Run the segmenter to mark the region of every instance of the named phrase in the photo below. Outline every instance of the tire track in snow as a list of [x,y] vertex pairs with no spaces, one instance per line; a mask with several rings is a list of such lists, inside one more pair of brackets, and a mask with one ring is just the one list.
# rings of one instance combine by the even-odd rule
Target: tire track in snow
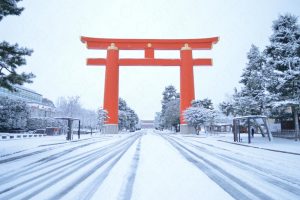
[[[40,170],[44,170],[48,168],[50,168],[51,169],[47,171],[44,174],[50,173],[61,168],[62,167],[68,166],[80,161],[84,160],[89,156],[93,154],[101,153],[101,151],[107,151],[106,149],[112,148],[112,149],[123,143],[130,138],[132,136],[128,137],[123,140],[112,143],[99,148],[100,149],[94,149],[78,155],[61,160],[60,161],[47,163],[47,165],[40,164],[33,166],[26,167],[26,168],[16,172],[9,173],[4,176],[0,178],[0,186],[2,182],[9,183],[7,182],[13,181],[17,178],[19,178],[30,174]],[[54,165],[58,165],[57,167],[53,168]],[[64,163],[64,162],[68,161],[71,160],[70,162]],[[38,177],[40,176],[35,176]]]
[[[296,195],[300,196],[300,186],[299,184],[300,180],[293,177],[289,177],[279,174],[271,169],[264,168],[258,165],[253,164],[253,163],[234,158],[221,153],[217,153],[209,150],[203,147],[198,146],[192,143],[182,140],[183,142],[187,143],[197,149],[212,156],[218,157],[220,159],[227,163],[235,166],[248,172],[250,171],[255,175],[259,174],[260,176],[259,177],[272,184],[280,188]],[[204,143],[199,141],[195,141],[195,142],[212,147],[213,148],[219,149],[223,150],[223,148],[220,148],[213,145]],[[287,184],[290,183],[292,184]]]
[[74,147],[64,150],[61,152],[56,153],[43,158],[36,161],[28,165],[30,167],[31,165],[38,164],[46,163],[50,161],[54,160],[61,157],[62,156],[66,155],[78,149],[86,147],[92,145],[96,143],[103,142],[103,140],[99,141],[97,141],[81,145]]
[[130,200],[132,195],[133,187],[136,175],[136,172],[137,170],[140,157],[141,142],[141,138],[140,138],[136,147],[136,149],[133,157],[131,163],[130,170],[127,177],[126,182],[122,188],[119,194],[119,198],[117,199],[124,200]]
[[[182,138],[175,136],[170,136],[170,137],[181,140],[181,141],[188,142],[185,140],[187,138],[189,139],[187,140],[191,140],[198,143],[211,147],[221,150],[222,150],[234,153],[235,154],[240,154],[229,149],[224,148],[216,146],[215,146],[211,144],[204,143],[194,139],[196,139],[196,137],[187,137],[185,135],[185,138],[185,139]],[[198,136],[197,138],[199,138]]]
[[49,162],[50,161],[54,160],[61,157],[62,156],[66,155],[78,149],[83,148],[87,146],[88,146],[101,142],[107,141],[110,139],[100,139],[102,140],[93,141],[95,142],[88,143],[78,146],[73,147],[65,150],[61,152],[56,153],[41,159],[39,159],[39,160],[32,163],[28,165],[31,169],[33,167],[30,165],[38,164],[38,165]]
[[[108,175],[113,166],[117,163],[128,150],[136,141],[139,137],[139,142],[141,138],[141,135],[133,141],[132,142],[124,151],[118,158],[118,159],[105,169],[105,171],[103,172],[94,179],[97,180],[84,191],[89,191],[82,195],[81,195],[79,199],[82,200],[90,200],[93,196],[93,195],[103,182],[104,180]],[[129,188],[127,189],[130,189],[130,185]],[[131,190],[132,192],[132,187]],[[55,200],[54,198],[53,200]]]
[[19,194],[26,191],[27,190],[29,190],[37,185],[42,184],[47,181],[53,177],[61,175],[60,177],[63,178],[61,179],[66,178],[69,174],[67,173],[74,173],[69,170],[73,170],[80,169],[80,167],[83,167],[88,164],[91,163],[97,158],[107,155],[107,153],[111,153],[109,151],[106,151],[99,153],[80,160],[73,161],[61,167],[58,167],[52,170],[29,178],[24,181],[20,182],[17,184],[9,187],[1,191],[0,190],[0,195],[8,192],[15,189],[19,189],[13,193],[17,195]]
[[[21,159],[31,156],[42,153],[46,152],[59,148],[66,147],[63,145],[59,147],[52,147],[32,152],[23,154],[9,158],[4,159],[0,160],[0,164],[4,164],[10,162]],[[90,144],[96,143],[99,141],[95,141],[93,142],[87,144]],[[83,146],[86,145],[85,143]],[[100,141],[102,141],[101,139]]]
[[68,143],[72,142],[73,143],[81,142],[87,140],[96,139],[94,138],[101,139],[99,138],[103,139],[107,139],[109,137],[105,136],[100,136],[102,137],[98,137],[83,139],[75,141],[68,141],[55,143],[49,144],[40,145],[36,147],[24,149],[19,151],[14,152],[2,155],[0,155],[0,158],[6,157],[16,154],[27,151],[42,147],[51,146],[59,145]]
[[[212,180],[222,188],[234,198],[236,199],[251,200],[256,199],[271,200],[272,198],[266,194],[258,190],[245,182],[230,174],[224,170],[208,160],[194,152],[189,149],[172,138],[168,138],[167,136],[163,136],[173,147],[179,151],[179,153],[183,155],[187,160],[193,164],[208,176]],[[250,198],[245,192],[251,195]],[[240,188],[237,188],[236,185],[240,186]],[[196,159],[192,157],[198,158]]]
[[[78,170],[82,168],[100,158],[105,157],[104,161],[100,163],[104,164],[110,160],[114,156],[118,154],[130,141],[126,141],[118,147],[114,146],[101,152],[97,154],[93,154],[83,160],[77,160],[76,163],[72,163],[72,165],[66,165],[62,166],[57,170],[51,170],[51,172],[45,172],[44,174],[33,177],[18,184],[13,187],[5,189],[0,192],[0,198],[4,197],[4,199],[11,198],[32,189],[34,190],[27,198],[22,198],[27,200],[30,196],[34,196],[51,186],[75,173]],[[17,189],[9,193],[11,194],[3,194],[8,192],[13,189]]]

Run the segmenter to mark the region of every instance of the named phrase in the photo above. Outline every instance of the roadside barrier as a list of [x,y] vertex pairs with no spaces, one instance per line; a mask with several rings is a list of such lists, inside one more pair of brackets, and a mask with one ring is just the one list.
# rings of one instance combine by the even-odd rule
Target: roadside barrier
[[4,140],[19,139],[35,138],[43,137],[47,135],[44,134],[30,134],[26,133],[22,134],[16,134],[4,133],[0,133],[0,140]]

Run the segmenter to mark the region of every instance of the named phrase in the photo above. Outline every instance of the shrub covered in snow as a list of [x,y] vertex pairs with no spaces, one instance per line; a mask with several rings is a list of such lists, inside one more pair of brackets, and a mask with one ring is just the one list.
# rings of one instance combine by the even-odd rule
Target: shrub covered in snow
[[196,100],[192,102],[192,106],[185,110],[183,114],[185,120],[189,125],[194,127],[195,128],[198,133],[201,127],[202,126],[206,124],[211,124],[216,116],[216,112],[213,110],[213,106],[210,99],[205,99],[203,100]]
[[27,124],[27,121],[29,117],[29,112],[25,102],[23,101],[17,100],[13,100],[6,97],[0,99],[0,131],[9,131],[15,129],[25,129]]
[[54,127],[61,128],[66,127],[66,125],[64,121],[58,120],[53,118],[45,117],[40,117],[38,118],[29,118],[27,122],[27,129],[29,130],[44,129],[48,127]]

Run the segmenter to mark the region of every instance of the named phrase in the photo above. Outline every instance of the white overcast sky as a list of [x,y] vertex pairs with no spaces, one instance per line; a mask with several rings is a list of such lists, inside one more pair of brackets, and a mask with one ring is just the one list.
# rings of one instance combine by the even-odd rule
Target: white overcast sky
[[[106,57],[106,51],[87,50],[84,44],[80,43],[80,36],[84,36],[108,38],[159,38],[165,39],[180,38],[198,38],[219,36],[220,40],[210,52],[193,52],[194,57],[212,57],[214,62],[213,67],[194,67],[196,99],[209,98],[216,104],[225,99],[227,94],[232,94],[233,88],[239,86],[238,81],[247,61],[246,56],[251,44],[255,44],[262,50],[269,42],[269,37],[272,32],[271,28],[272,22],[281,14],[290,13],[300,17],[300,0],[294,0],[197,0],[46,0],[25,0],[20,3],[25,9],[21,16],[10,16],[3,19],[0,23],[0,38],[11,43],[18,43],[34,50],[33,55],[27,59],[27,65],[22,67],[22,71],[31,71],[37,76],[32,84],[26,86],[42,94],[55,102],[58,97],[79,95],[83,106],[90,109],[102,108],[103,102],[105,68],[100,66],[86,66],[86,57]],[[154,113],[160,110],[162,94],[165,86],[172,84],[179,90],[179,67],[120,67],[120,97],[124,98],[133,109],[137,112],[141,119],[153,119]],[[156,53],[156,57],[179,57],[179,52],[164,51]],[[121,57],[143,57],[143,52],[120,52]]]

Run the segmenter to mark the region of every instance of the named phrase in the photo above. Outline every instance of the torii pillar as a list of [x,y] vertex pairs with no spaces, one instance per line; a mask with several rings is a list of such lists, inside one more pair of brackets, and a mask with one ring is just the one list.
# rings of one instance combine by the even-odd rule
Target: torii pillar
[[[212,66],[212,59],[206,58],[193,58],[192,54],[192,50],[206,50],[211,49],[213,44],[217,43],[218,37],[211,38],[191,39],[122,39],[100,38],[81,37],[81,41],[87,44],[87,48],[92,49],[107,49],[107,58],[92,58],[87,60],[88,65],[106,65],[105,80],[104,103],[103,107],[108,113],[108,117],[104,130],[107,133],[118,133],[118,110],[119,88],[119,66],[180,66],[180,125],[181,133],[191,133],[195,131],[192,128],[186,124],[182,113],[191,105],[191,101],[195,99],[193,67],[196,66]],[[154,50],[180,50],[180,59],[156,59],[155,56]],[[145,50],[145,58],[119,58],[119,50]]]
[[118,110],[119,88],[119,62],[118,64],[119,58],[119,49],[113,44],[107,48],[107,58],[105,76],[104,100],[104,104],[103,108],[108,111],[108,115],[109,117],[105,125],[104,132],[111,133],[118,133]]
[[191,102],[195,99],[194,84],[193,64],[192,49],[186,43],[185,46],[181,48],[180,53],[181,62],[180,69],[180,133],[194,133],[195,131],[192,127],[187,125],[185,121],[183,116],[183,112],[189,107],[191,106]]

